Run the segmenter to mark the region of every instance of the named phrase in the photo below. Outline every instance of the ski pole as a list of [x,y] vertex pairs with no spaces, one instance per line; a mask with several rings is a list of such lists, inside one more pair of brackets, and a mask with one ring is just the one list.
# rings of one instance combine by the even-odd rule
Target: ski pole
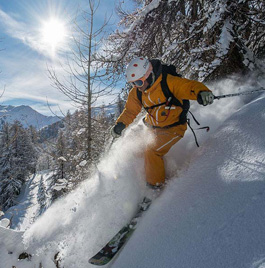
[[114,142],[116,138],[114,137],[113,137],[108,149],[109,152],[110,150],[111,149]]
[[245,95],[252,94],[258,92],[265,91],[265,88],[261,87],[261,88],[254,90],[248,91],[237,93],[222,95],[218,96],[214,96],[214,99],[218,99],[217,100],[228,97],[232,97],[236,96]]

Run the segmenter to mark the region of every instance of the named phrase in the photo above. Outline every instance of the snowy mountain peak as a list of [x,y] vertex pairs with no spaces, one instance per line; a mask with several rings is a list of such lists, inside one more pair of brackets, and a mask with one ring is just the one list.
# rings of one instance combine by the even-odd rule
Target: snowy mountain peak
[[24,105],[18,106],[4,105],[0,105],[0,128],[5,122],[12,123],[15,121],[20,121],[24,127],[34,126],[35,128],[40,129],[48,125],[50,125],[60,120],[58,117],[54,116],[46,116],[41,114],[33,109],[29,106]]

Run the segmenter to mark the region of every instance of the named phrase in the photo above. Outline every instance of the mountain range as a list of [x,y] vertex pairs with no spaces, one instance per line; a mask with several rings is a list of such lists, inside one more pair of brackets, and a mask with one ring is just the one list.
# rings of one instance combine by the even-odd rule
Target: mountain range
[[52,124],[56,122],[60,121],[60,118],[56,116],[46,116],[40,113],[33,109],[29,106],[23,105],[19,106],[15,106],[7,105],[9,106],[1,105],[0,106],[0,128],[5,122],[10,123],[12,123],[16,121],[20,121],[25,128],[30,127],[28,126],[33,126],[37,129],[40,129],[44,127]]

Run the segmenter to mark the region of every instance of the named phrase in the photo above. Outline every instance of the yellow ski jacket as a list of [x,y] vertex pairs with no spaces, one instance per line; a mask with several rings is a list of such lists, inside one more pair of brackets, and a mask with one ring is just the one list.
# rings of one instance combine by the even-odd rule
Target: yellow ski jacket
[[[124,109],[122,113],[117,120],[117,124],[119,122],[125,123],[126,127],[131,124],[139,113],[141,112],[142,106],[146,107],[150,107],[167,101],[165,97],[161,87],[162,73],[160,75],[151,87],[142,93],[142,104],[137,96],[137,87],[132,88],[129,93],[127,101]],[[210,91],[204,84],[200,82],[179,77],[168,74],[167,77],[167,84],[170,90],[177,99],[183,104],[183,100],[197,100],[198,93],[201,91]],[[162,128],[170,125],[174,123],[179,121],[179,117],[183,108],[172,105],[170,110],[166,109],[166,105],[162,105],[148,110],[147,115],[146,113],[145,121],[148,125]],[[187,128],[187,124],[179,125],[175,127],[179,135],[183,136],[185,131]]]

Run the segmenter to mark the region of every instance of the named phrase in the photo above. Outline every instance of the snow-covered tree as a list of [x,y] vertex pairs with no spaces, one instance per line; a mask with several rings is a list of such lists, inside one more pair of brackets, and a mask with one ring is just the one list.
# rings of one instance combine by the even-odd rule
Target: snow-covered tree
[[245,72],[253,69],[255,65],[259,64],[256,57],[264,53],[265,31],[265,7],[263,1],[255,0],[211,0],[207,1],[197,0],[145,0],[132,12],[122,12],[122,3],[119,9],[122,18],[120,22],[121,28],[110,36],[104,52],[104,61],[108,60],[108,68],[116,74],[116,80],[124,71],[124,67],[132,57],[142,55],[151,58],[160,58],[166,63],[174,64],[183,75],[187,77],[202,80],[212,80],[232,73]]
[[93,143],[93,153],[94,163],[97,163],[101,155],[105,149],[106,143],[110,138],[110,127],[114,124],[114,120],[113,116],[107,114],[106,109],[104,105],[102,105],[100,111],[97,115],[95,115],[92,125],[93,133],[95,133],[95,137]]
[[23,128],[21,124],[17,121],[11,125],[5,124],[3,128],[2,132],[0,152],[0,175],[1,179],[0,184],[0,206],[6,209],[14,204],[16,196],[19,194],[21,187],[30,173],[34,173],[36,165],[37,159],[37,153],[32,142],[29,132]]
[[12,171],[15,176],[23,181],[25,179],[29,172],[34,173],[36,164],[37,156],[31,137],[28,131],[27,131],[22,127],[21,123],[17,121],[11,126],[10,130],[10,134],[12,139],[10,144],[12,152]]
[[64,179],[65,169],[65,162],[67,162],[66,158],[66,143],[64,135],[62,131],[60,131],[59,136],[57,140],[56,151],[56,160],[58,164],[58,172],[59,178]]
[[16,198],[19,194],[22,186],[22,182],[19,180],[15,178],[11,177],[7,178],[3,178],[1,179],[0,190],[0,207],[4,210],[9,208],[16,204]]
[[115,114],[116,119],[120,114],[121,114],[125,106],[126,100],[128,96],[127,91],[123,88],[121,93],[118,95],[117,106]]
[[39,187],[38,193],[37,197],[40,208],[39,211],[39,215],[40,215],[45,211],[47,204],[46,187],[44,183],[44,179],[42,175],[41,177]]
[[106,143],[110,137],[109,129],[113,122],[113,117],[108,115],[104,106],[100,107],[100,112],[93,113],[92,126],[91,126],[93,135],[91,143],[91,160],[87,161],[86,140],[87,135],[86,120],[86,110],[82,109],[78,110],[72,114],[67,115],[64,120],[64,126],[60,131],[58,137],[55,142],[55,144],[51,150],[51,154],[53,158],[55,172],[53,178],[53,199],[54,199],[74,188],[79,183],[86,178],[89,172],[94,169],[94,164],[98,162],[100,157],[104,151]]
[[33,144],[37,144],[39,137],[38,138],[38,133],[36,129],[36,128],[31,125],[29,128],[29,131],[28,129],[30,137]]

